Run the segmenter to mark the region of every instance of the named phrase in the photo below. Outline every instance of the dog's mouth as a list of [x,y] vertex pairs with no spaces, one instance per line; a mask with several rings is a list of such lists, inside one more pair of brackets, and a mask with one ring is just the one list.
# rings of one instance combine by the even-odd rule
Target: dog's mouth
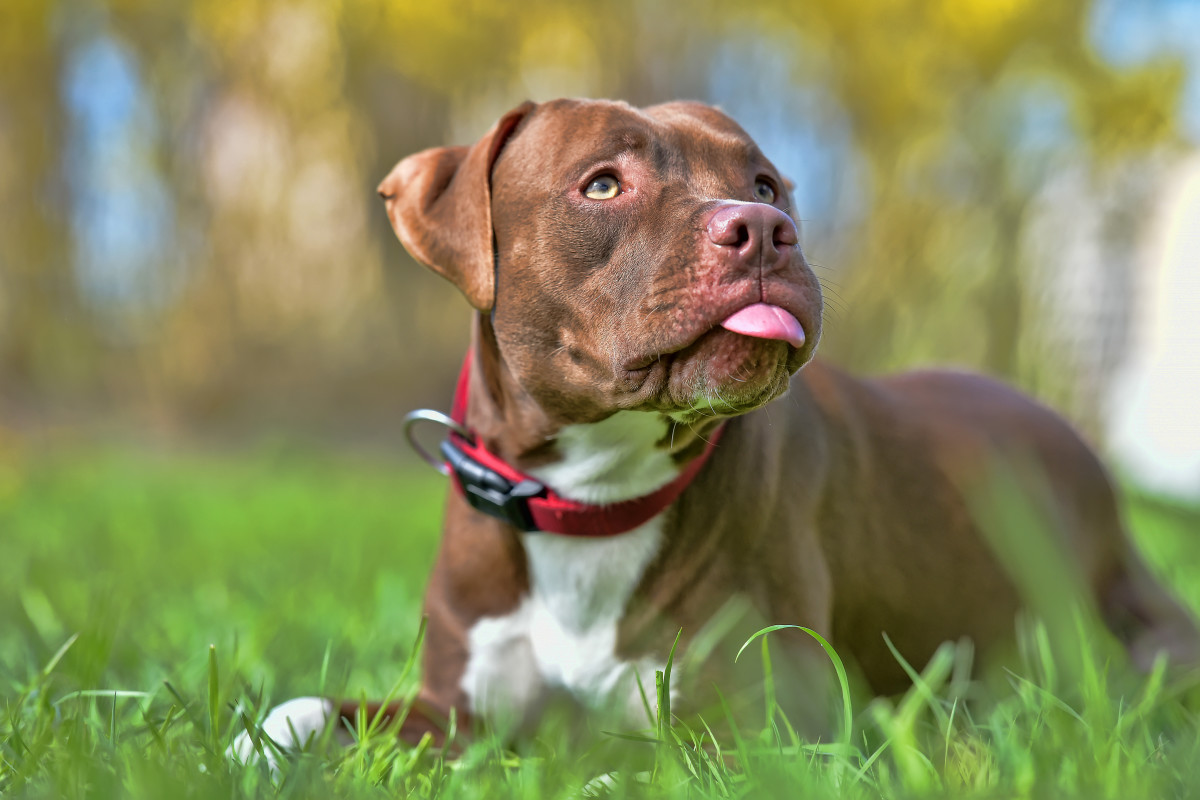
[[732,313],[719,323],[707,329],[699,335],[675,347],[641,357],[625,363],[624,368],[629,373],[643,372],[656,363],[671,359],[678,353],[687,349],[707,333],[718,327],[752,338],[785,341],[795,350],[801,350],[806,342],[805,331],[794,314],[779,306],[759,302],[744,307]]
[[679,348],[626,363],[625,368],[629,382],[638,386],[637,394],[655,408],[669,414],[678,421],[689,421],[708,416],[732,416],[758,408],[785,392],[791,374],[807,359],[806,338],[802,327],[794,315],[779,306],[757,303],[739,309]]

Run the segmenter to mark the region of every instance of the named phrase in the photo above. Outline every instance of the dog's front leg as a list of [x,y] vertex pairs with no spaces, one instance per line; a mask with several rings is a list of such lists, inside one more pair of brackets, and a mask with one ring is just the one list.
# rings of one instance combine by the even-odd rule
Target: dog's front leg
[[[423,660],[423,685],[419,698],[434,723],[446,721],[452,708],[456,711],[458,731],[468,731],[468,720],[485,718],[490,726],[502,732],[515,732],[535,721],[548,692],[535,659],[531,640],[526,557],[517,532],[499,521],[471,509],[456,492],[449,498],[445,533],[426,595],[425,611],[428,625]],[[405,724],[404,737],[425,732],[420,725]],[[441,733],[434,729],[435,739],[441,741]]]
[[[453,711],[458,740],[468,736],[475,718],[484,718],[498,731],[512,731],[536,719],[546,690],[534,663],[522,604],[528,593],[525,556],[517,533],[498,521],[474,511],[454,492],[448,502],[445,531],[426,595],[427,628],[422,659],[422,686],[415,703],[407,709],[397,736],[414,745],[429,733],[438,747],[444,743]],[[362,702],[301,696],[274,707],[261,724],[261,731],[284,752],[299,749],[334,724],[337,741],[350,744]],[[230,758],[244,763],[258,759],[251,735],[242,732],[227,751]],[[382,712],[380,722],[386,726],[402,708],[402,700],[386,705],[371,701],[364,706],[370,721]],[[279,756],[266,742],[262,748],[273,769]]]

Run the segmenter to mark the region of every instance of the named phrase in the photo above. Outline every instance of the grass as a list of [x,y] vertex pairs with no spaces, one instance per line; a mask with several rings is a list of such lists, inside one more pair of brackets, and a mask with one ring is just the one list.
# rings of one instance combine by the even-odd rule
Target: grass
[[[1074,797],[1154,798],[1200,796],[1200,737],[1190,676],[1131,676],[1086,629],[1068,644],[1084,653],[1072,674],[1055,659],[1046,627],[1032,621],[1021,630],[1022,660],[987,699],[962,702],[980,691],[966,676],[967,648],[946,646],[926,665],[909,665],[914,687],[902,697],[846,707],[852,724],[832,743],[808,742],[798,737],[770,698],[757,725],[736,727],[723,720],[681,722],[668,715],[670,670],[646,693],[660,720],[640,741],[602,735],[575,736],[552,720],[516,754],[484,738],[450,761],[427,748],[408,749],[361,721],[358,743],[348,749],[320,740],[273,778],[265,768],[231,765],[223,749],[267,705],[298,694],[411,695],[416,671],[400,681],[418,638],[420,595],[436,548],[443,480],[423,468],[279,448],[235,457],[74,451],[58,457],[0,453],[0,794],[15,797],[575,797],[593,795],[664,797]],[[1200,511],[1134,496],[1130,512],[1144,548],[1195,609],[1200,603]],[[769,687],[771,631],[763,631],[739,656],[761,659]]]

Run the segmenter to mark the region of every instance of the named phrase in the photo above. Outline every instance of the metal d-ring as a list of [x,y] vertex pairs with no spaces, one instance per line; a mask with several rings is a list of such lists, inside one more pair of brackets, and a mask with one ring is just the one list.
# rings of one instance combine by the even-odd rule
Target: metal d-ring
[[403,431],[412,449],[425,461],[442,474],[447,476],[452,472],[444,461],[435,457],[426,451],[415,438],[414,429],[418,422],[432,422],[443,426],[470,442],[474,443],[474,437],[468,429],[447,415],[433,409],[417,409],[407,414],[403,421]]

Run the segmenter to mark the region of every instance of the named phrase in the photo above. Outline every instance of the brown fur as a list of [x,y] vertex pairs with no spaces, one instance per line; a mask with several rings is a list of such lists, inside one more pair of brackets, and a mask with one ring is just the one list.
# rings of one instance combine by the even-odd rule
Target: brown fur
[[[925,372],[861,381],[811,358],[820,333],[820,290],[798,247],[744,261],[706,239],[705,220],[724,198],[749,201],[755,176],[767,176],[779,190],[778,206],[791,213],[785,183],[743,130],[717,110],[682,102],[643,110],[605,101],[558,101],[515,109],[473,148],[439,148],[404,159],[380,187],[399,237],[412,254],[453,281],[477,310],[468,423],[494,452],[525,469],[555,459],[554,436],[563,425],[598,421],[623,408],[673,413],[682,421],[667,446],[683,461],[694,456],[718,419],[686,409],[697,386],[722,393],[729,423],[716,455],[666,516],[664,545],[633,595],[620,629],[621,654],[663,653],[682,626],[685,648],[732,596],[743,597],[761,622],[806,624],[826,635],[876,692],[900,691],[908,681],[880,635],[884,631],[911,663],[922,666],[940,643],[969,636],[983,652],[1010,639],[1022,597],[1001,553],[975,522],[974,492],[983,491],[995,462],[1031,467],[1027,482],[1088,594],[1095,598],[1118,636],[1144,664],[1161,645],[1194,658],[1196,637],[1189,618],[1149,578],[1128,545],[1105,471],[1082,440],[1055,414],[1002,384],[963,373]],[[421,701],[428,713],[412,715],[406,733],[418,735],[467,702],[459,685],[467,656],[466,632],[479,618],[509,613],[528,589],[524,551],[515,530],[473,510],[451,492],[442,544],[427,593],[428,634]],[[717,326],[727,314],[758,299],[786,308],[800,321],[808,339],[803,348],[733,334]],[[607,205],[579,201],[587,180],[607,168],[619,174],[629,191]],[[813,648],[801,637],[783,641],[801,669]],[[759,409],[789,388],[788,397]]]

